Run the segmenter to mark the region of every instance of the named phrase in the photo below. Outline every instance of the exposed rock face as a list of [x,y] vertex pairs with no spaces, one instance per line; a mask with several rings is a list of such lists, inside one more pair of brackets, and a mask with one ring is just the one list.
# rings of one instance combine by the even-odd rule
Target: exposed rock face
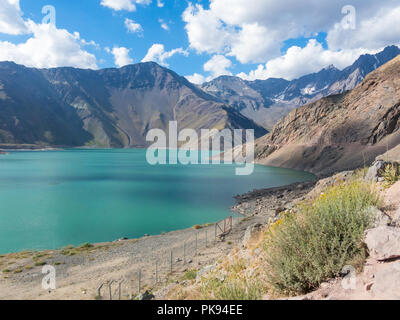
[[400,229],[392,227],[386,226],[380,226],[380,227],[366,231],[365,239],[365,243],[368,247],[370,256],[374,259],[379,261],[383,261],[393,259],[400,258]]
[[256,224],[249,226],[246,230],[242,243],[243,248],[244,247],[248,247],[247,246],[250,242],[261,230],[263,226],[260,224]]
[[380,210],[375,207],[369,207],[368,209],[367,207],[367,211],[372,217],[376,217],[375,218],[373,225],[374,228],[377,228],[381,226],[388,226],[390,225],[392,221],[391,221],[390,217]]
[[376,161],[368,170],[367,174],[366,175],[366,180],[374,182],[377,182],[379,178],[381,170],[383,170],[385,166],[385,165],[384,161],[380,160],[381,161]]
[[328,97],[293,111],[276,125],[271,133],[256,142],[256,153],[257,161],[263,164],[307,170],[319,174],[330,174],[335,172],[354,169],[372,163],[377,156],[396,146],[400,143],[399,123],[400,111],[400,57],[397,57],[369,75],[359,86],[352,91],[342,94]]
[[392,225],[396,227],[400,228],[400,207],[399,207],[394,216],[392,221]]
[[214,96],[221,101],[230,105],[238,110],[244,115],[252,119],[257,123],[265,127],[269,130],[283,117],[295,108],[320,99],[330,95],[342,93],[346,91],[354,89],[358,84],[362,82],[367,75],[400,54],[400,49],[395,46],[389,46],[382,52],[375,55],[363,55],[352,65],[341,71],[333,66],[324,69],[317,73],[307,75],[295,80],[289,81],[282,79],[272,79],[252,81],[245,81],[237,77],[223,76],[202,85],[203,90]]
[[374,162],[374,163],[369,169],[366,175],[366,179],[367,181],[376,182],[381,178],[382,178],[382,173],[388,165],[389,166],[393,166],[398,172],[399,168],[399,163],[397,162],[389,162],[381,160],[378,160]]
[[55,145],[77,146],[88,145],[107,147],[139,147],[149,145],[145,140],[147,132],[152,129],[161,129],[168,132],[169,121],[178,121],[179,129],[190,128],[197,130],[203,129],[254,129],[257,137],[266,134],[266,130],[258,126],[237,111],[228,107],[175,73],[154,63],[143,63],[124,67],[119,69],[85,70],[71,68],[37,69],[29,68],[3,61],[0,65],[0,143]]
[[381,299],[400,300],[400,261],[396,261],[398,262],[391,263],[384,266],[375,274],[375,280],[371,288],[372,293],[375,297],[379,297]]
[[147,291],[146,290],[143,294],[139,295],[138,300],[145,301],[153,300],[155,297],[151,292]]

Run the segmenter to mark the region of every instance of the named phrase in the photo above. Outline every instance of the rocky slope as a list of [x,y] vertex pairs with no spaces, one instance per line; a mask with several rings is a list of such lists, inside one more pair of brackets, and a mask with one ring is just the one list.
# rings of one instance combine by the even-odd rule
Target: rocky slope
[[380,68],[368,75],[364,81],[352,91],[328,97],[295,110],[279,122],[270,133],[256,142],[256,158],[259,163],[268,165],[300,169],[323,175],[345,170],[361,167],[366,164],[370,164],[376,157],[397,146],[400,142],[399,122],[400,112],[400,57],[397,57]]
[[71,68],[34,69],[8,62],[0,62],[0,144],[28,144],[77,146],[88,145],[106,147],[137,147],[146,146],[145,136],[149,130],[156,128],[168,131],[169,121],[176,120],[181,128],[206,129],[234,129],[238,128],[255,129],[255,134],[259,137],[265,134],[265,130],[233,109],[201,90],[173,72],[154,63],[143,63],[124,67],[120,69],[107,69],[96,71]]
[[[196,278],[191,281],[179,281],[173,282],[164,290],[160,290],[161,296],[156,296],[160,299],[181,299],[196,300],[214,284],[220,281],[227,283],[239,283],[245,279],[247,288],[251,288],[252,280],[262,284],[265,280],[264,275],[267,268],[264,252],[265,244],[265,231],[281,217],[280,213],[285,210],[290,210],[295,205],[302,201],[316,199],[331,186],[357,179],[363,179],[360,170],[342,172],[321,180],[303,184],[297,184],[280,188],[256,190],[237,199],[236,211],[248,216],[241,221],[248,221],[247,227],[243,228],[241,241],[235,242],[235,246],[230,253],[220,257],[218,261],[212,264],[201,267],[197,274]],[[322,283],[318,289],[303,296],[291,297],[280,295],[264,286],[259,294],[258,299],[269,300],[355,300],[400,299],[399,283],[400,277],[400,181],[388,187],[378,181],[383,178],[381,174],[375,170],[376,164],[368,169],[365,179],[369,183],[371,176],[377,182],[376,189],[382,199],[382,208],[368,207],[375,219],[373,224],[365,233],[362,241],[367,251],[367,256],[364,262],[353,261],[354,267],[348,266],[343,269],[343,273],[334,278]],[[213,286],[211,290],[212,294],[216,292]],[[239,290],[229,296],[236,295]],[[237,228],[242,227],[238,223]]]
[[222,102],[229,104],[238,110],[247,117],[254,120],[258,124],[270,129],[275,125],[277,121],[286,115],[295,108],[317,100],[330,95],[342,93],[348,90],[355,88],[368,74],[400,54],[400,49],[396,46],[390,46],[383,51],[375,55],[363,55],[352,65],[341,71],[333,66],[324,69],[317,73],[306,75],[298,79],[290,81],[282,79],[272,79],[252,81],[245,81],[237,77],[223,76],[202,85],[202,89],[214,96]]

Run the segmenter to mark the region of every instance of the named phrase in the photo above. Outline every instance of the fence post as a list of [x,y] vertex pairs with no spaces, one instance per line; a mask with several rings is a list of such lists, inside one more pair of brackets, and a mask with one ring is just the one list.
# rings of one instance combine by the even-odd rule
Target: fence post
[[184,266],[186,263],[186,240],[184,243]]
[[141,283],[142,273],[141,269],[139,269],[138,274],[138,296],[140,295],[141,291]]
[[171,249],[170,256],[170,270],[172,274],[173,272],[173,252]]
[[155,284],[158,284],[158,260],[156,260],[156,280]]
[[217,241],[217,229],[218,223],[216,223],[215,226],[215,244]]
[[207,237],[208,239],[208,234],[206,233],[208,233],[206,229],[205,234],[205,239],[206,249],[208,246],[208,240]]
[[121,300],[121,286],[124,281],[125,280],[121,280],[119,283],[119,300]]
[[109,281],[109,292],[110,300],[112,300],[112,284],[114,283],[113,279],[110,283]]
[[101,294],[101,290],[104,284],[103,282],[98,288],[98,297],[100,301],[102,298]]
[[196,232],[196,233],[195,237],[196,235],[195,244],[195,254],[197,257],[198,245],[198,232]]
[[129,295],[131,301],[132,299],[133,301],[133,289],[132,291],[134,280],[132,279],[128,282],[130,282],[130,286],[128,287],[130,287],[130,291],[131,291]]

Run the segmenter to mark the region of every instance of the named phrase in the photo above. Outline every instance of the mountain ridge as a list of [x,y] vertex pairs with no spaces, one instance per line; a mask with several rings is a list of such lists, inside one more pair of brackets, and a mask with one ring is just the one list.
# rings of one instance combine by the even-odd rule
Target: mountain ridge
[[400,143],[400,55],[366,76],[363,82],[354,89],[343,93],[326,97],[296,109],[279,121],[270,133],[256,141],[256,162],[266,165],[291,168],[308,171],[321,175],[329,175],[339,171],[351,170],[371,164],[377,157],[397,147]]
[[113,68],[99,70],[79,69],[69,67],[45,69],[28,68],[11,62],[0,62],[0,143],[78,146],[117,147],[145,147],[149,143],[144,139],[150,129],[162,129],[168,132],[168,121],[178,121],[180,128],[205,129],[254,129],[257,137],[264,135],[267,131],[211,96],[174,72],[153,62],[136,64],[117,69]]
[[[202,85],[202,89],[216,97],[220,101],[228,104],[240,111],[244,115],[269,130],[276,124],[278,120],[288,114],[291,110],[330,95],[342,93],[346,91],[354,89],[368,74],[400,54],[400,49],[396,46],[388,46],[382,51],[374,55],[366,54],[359,57],[352,65],[340,70],[333,66],[324,68],[318,72],[302,76],[298,79],[288,80],[276,78],[271,78],[264,80],[247,81],[238,77],[230,76],[222,76],[215,79]],[[237,87],[240,82],[240,88]]]

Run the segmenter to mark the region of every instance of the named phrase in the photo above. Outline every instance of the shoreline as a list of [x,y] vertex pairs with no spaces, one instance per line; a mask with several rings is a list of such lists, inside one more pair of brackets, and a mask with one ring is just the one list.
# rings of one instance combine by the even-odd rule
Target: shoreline
[[[305,194],[313,188],[320,178],[314,174],[315,178],[312,180],[308,180],[278,187],[256,189],[242,194],[231,196],[235,200],[235,204],[229,208],[231,215],[236,214],[240,216],[239,218],[247,218],[251,215],[267,216],[271,218],[275,217],[275,207],[282,211],[281,208],[286,208],[290,202],[290,198],[293,199],[300,198],[300,195]],[[269,194],[269,199],[279,199],[283,201],[273,201],[268,205],[260,208],[264,210],[254,210],[251,214],[248,209],[252,209],[245,203],[252,201],[256,201],[260,198],[264,197]],[[96,246],[109,245],[121,241],[137,241],[143,238],[127,238],[122,235],[120,239],[113,240],[102,242],[93,242],[92,245]],[[48,148],[34,149],[7,149],[8,151],[15,152],[21,152],[30,151],[35,152],[58,151],[65,150],[61,148],[49,147]],[[58,248],[54,249],[32,249],[26,248],[21,250],[4,253],[0,253],[0,256],[4,255],[15,254],[28,251],[31,252],[41,252],[63,250]],[[73,147],[73,149],[103,150],[105,148],[77,147]],[[184,232],[185,230],[189,230],[194,227],[190,227],[182,229],[174,229],[167,233],[176,232]],[[146,238],[163,236],[163,234],[154,234],[156,235],[144,236]],[[254,164],[266,167],[271,167],[258,163],[254,163]],[[3,153],[1,149],[0,150],[0,155],[8,154],[7,152]],[[290,169],[300,172],[305,172],[300,170]],[[115,148],[110,148],[109,150],[117,149]],[[213,225],[220,221],[212,223]],[[137,148],[128,148],[131,149],[139,149]],[[3,146],[0,143],[0,148]],[[289,197],[285,194],[288,193]]]
[[[214,264],[220,257],[228,255],[235,247],[240,246],[248,229],[255,225],[265,225],[272,219],[276,219],[277,213],[284,208],[290,207],[293,201],[313,188],[318,180],[311,180],[278,187],[259,189],[240,195],[232,196],[236,203],[229,209],[241,217],[234,218],[233,230],[225,237],[213,240],[214,224],[195,231],[194,227],[169,232],[165,234],[155,235],[134,239],[123,239],[52,250],[28,250],[5,254],[0,254],[0,300],[17,299],[39,300],[54,299],[65,300],[74,299],[93,300],[97,295],[97,290],[100,285],[112,281],[128,280],[124,292],[136,292],[138,270],[142,270],[142,278],[143,288],[153,291],[157,298],[163,298],[171,284],[181,280],[189,270],[200,271]],[[43,265],[55,266],[57,274],[57,290],[50,292],[43,290],[41,286]],[[156,286],[154,282],[156,260],[159,264],[158,276],[162,279]],[[171,250],[173,254],[173,271],[172,274],[169,265]],[[260,197],[264,199],[278,199],[279,201],[260,201]],[[125,293],[123,299],[130,299]]]
[[[291,208],[291,200],[301,198],[301,195],[309,193],[315,186],[319,179],[314,179],[316,180],[295,183],[278,187],[255,189],[246,193],[233,196],[231,197],[235,200],[235,204],[229,208],[231,215],[226,217],[228,218],[232,216],[234,220],[241,219],[245,219],[254,216],[268,216],[268,218],[273,218],[276,214],[276,208],[280,212]],[[88,244],[98,247],[104,246],[126,241],[137,241],[154,237],[161,237],[173,233],[184,233],[185,231],[192,230],[196,224],[191,227],[180,229],[176,229],[163,233],[151,235],[143,235],[142,237],[132,238],[122,237],[118,239],[100,242],[85,242]],[[4,253],[0,253],[0,257],[7,255],[19,254],[25,252],[31,252],[35,253],[60,251],[64,248],[58,248],[36,249],[26,248],[21,250]],[[265,198],[268,197],[269,206],[262,208],[267,210],[260,211],[255,208],[248,205],[249,202],[253,201],[257,201],[261,198]],[[213,226],[217,223],[224,220],[204,224],[200,229],[205,229],[211,225]],[[279,202],[274,201],[270,202],[271,199],[279,199]],[[234,214],[238,215],[240,217],[233,217]],[[84,243],[75,246],[78,247]]]
[[[76,299],[93,300],[100,284],[113,280],[130,279],[133,283],[130,292],[135,292],[137,274],[138,270],[142,270],[142,277],[143,288],[158,290],[164,287],[174,279],[179,280],[189,270],[199,270],[214,263],[221,257],[229,253],[236,245],[240,244],[248,227],[256,223],[266,223],[265,219],[258,217],[241,217],[234,219],[233,231],[222,239],[214,239],[214,225],[208,226],[198,230],[191,228],[169,232],[165,234],[134,239],[100,243],[78,247],[65,248],[61,250],[25,251],[0,256],[0,299]],[[41,288],[42,270],[43,265],[50,265],[55,267],[57,272],[57,290],[49,293]],[[160,279],[158,286],[154,286],[155,265],[158,260],[158,275]],[[171,250],[173,254],[173,271],[171,274],[169,263]],[[197,240],[197,251],[195,244]]]
[[[125,293],[137,292],[137,280],[138,270],[142,270],[142,282],[144,290],[149,290],[154,293],[157,299],[162,299],[174,283],[183,279],[187,271],[194,270],[198,272],[211,266],[222,257],[228,255],[236,246],[241,246],[247,230],[256,225],[267,225],[271,219],[276,219],[276,214],[281,208],[282,203],[288,206],[296,199],[295,195],[308,192],[317,181],[291,184],[292,185],[257,190],[235,197],[237,202],[230,210],[241,215],[234,219],[233,229],[226,237],[213,239],[215,229],[214,225],[202,227],[199,231],[192,228],[174,231],[164,234],[132,239],[98,243],[84,246],[58,250],[24,251],[0,256],[0,299],[17,299],[40,300],[55,299],[66,300],[73,299],[94,300],[97,294],[97,290],[100,285],[112,280],[116,282],[129,279],[124,290],[124,299],[130,299]],[[57,290],[50,292],[42,289],[41,285],[43,265],[51,265],[56,268],[57,276]],[[274,202],[270,204],[269,210],[259,210],[255,207],[242,213],[239,209],[249,201],[258,201],[260,196],[271,195],[264,199],[279,198],[279,202]],[[158,261],[158,274],[160,281],[156,286],[154,282],[156,261]],[[171,251],[173,251],[173,271],[171,274],[169,264]],[[208,246],[204,245],[207,238]]]
[[[64,300],[75,299],[93,300],[100,285],[108,282],[126,280],[131,287],[124,289],[132,292],[136,291],[138,270],[142,270],[142,280],[143,288],[155,293],[156,299],[162,299],[172,284],[181,281],[191,269],[199,272],[213,265],[222,257],[227,255],[235,248],[241,246],[248,229],[258,225],[266,225],[272,220],[276,220],[281,211],[290,208],[300,198],[305,196],[317,184],[318,179],[277,187],[254,190],[245,194],[234,196],[236,203],[230,210],[241,216],[234,219],[233,230],[225,237],[212,240],[215,228],[213,224],[196,231],[194,227],[136,239],[123,239],[55,250],[24,251],[0,256],[0,299],[57,299]],[[41,288],[42,270],[43,265],[53,265],[57,272],[57,290],[48,293]],[[173,254],[173,271],[172,274],[169,265],[171,250]],[[154,280],[156,272],[162,281],[155,286]],[[154,269],[156,264],[159,269],[157,273]],[[122,299],[128,299],[127,295]]]

